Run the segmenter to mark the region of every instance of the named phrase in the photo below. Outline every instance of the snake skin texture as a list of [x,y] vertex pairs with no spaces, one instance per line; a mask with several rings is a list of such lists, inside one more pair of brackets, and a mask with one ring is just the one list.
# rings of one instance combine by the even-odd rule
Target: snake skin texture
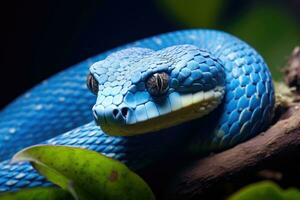
[[[99,85],[99,89],[97,101],[93,109],[96,120],[104,131],[109,134],[126,135],[131,135],[139,133],[152,132],[168,127],[168,122],[173,124],[191,120],[193,118],[198,118],[209,112],[213,109],[220,103],[224,93],[224,68],[221,61],[209,54],[209,52],[192,45],[177,45],[155,51],[145,48],[129,48],[112,54],[102,61],[98,62],[91,66],[91,72],[98,81]],[[161,98],[151,95],[146,87],[148,78],[162,72],[169,74],[169,85],[168,89]],[[190,105],[194,109],[187,109]],[[157,123],[162,120],[166,123]],[[186,113],[182,111],[186,109]]]
[[[156,160],[182,152],[187,148],[194,153],[216,151],[226,149],[254,136],[266,128],[270,122],[274,103],[274,93],[271,75],[267,66],[260,55],[246,43],[231,35],[223,32],[211,30],[185,30],[160,35],[145,39],[117,48],[94,57],[58,74],[24,94],[9,105],[0,114],[0,157],[2,161],[0,165],[0,191],[12,191],[27,187],[47,186],[51,184],[33,170],[29,163],[10,163],[9,158],[19,150],[27,146],[40,143],[78,146],[96,151],[126,163],[131,169],[139,169]],[[197,70],[205,72],[207,67],[200,67],[200,63],[215,66],[220,65],[224,70],[224,96],[220,105],[206,116],[177,125],[173,127],[150,133],[128,137],[124,136],[110,136],[105,133],[92,121],[93,113],[91,109],[95,103],[99,105],[108,97],[110,103],[118,106],[125,102],[126,97],[119,99],[115,96],[122,94],[121,90],[111,94],[112,90],[103,97],[99,94],[97,100],[86,88],[86,77],[89,67],[95,63],[104,59],[113,52],[133,47],[149,49],[147,54],[156,52],[177,45],[192,45],[200,49],[192,56],[183,58],[177,54],[172,53],[173,56],[177,56],[187,63],[192,62],[189,67],[184,65],[184,70],[179,69],[177,73],[171,75],[171,84],[179,80],[188,82],[185,93],[192,93],[196,87],[194,83],[201,83],[199,78],[197,79],[195,74]],[[138,105],[144,105],[151,100],[149,96]],[[112,84],[112,80],[105,79],[104,84],[108,82]],[[129,91],[133,88],[129,87],[122,92]],[[205,86],[199,84],[197,90]],[[210,57],[212,61],[207,61],[206,57]],[[172,107],[167,110],[172,113]],[[179,88],[173,87],[176,92]],[[199,52],[200,57],[196,58]]]

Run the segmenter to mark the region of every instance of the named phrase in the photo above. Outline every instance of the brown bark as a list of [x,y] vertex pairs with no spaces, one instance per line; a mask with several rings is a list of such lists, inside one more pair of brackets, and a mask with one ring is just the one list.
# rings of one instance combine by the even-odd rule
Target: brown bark
[[288,61],[287,65],[284,69],[284,73],[285,73],[284,79],[288,86],[291,87],[295,87],[298,92],[300,92],[300,48],[299,46],[295,48],[294,49]]
[[289,109],[288,114],[290,116],[285,116],[285,119],[279,121],[265,132],[249,140],[230,149],[208,157],[199,160],[193,161],[186,166],[180,171],[176,173],[176,177],[168,191],[168,198],[177,199],[191,199],[201,194],[218,182],[226,180],[238,175],[247,170],[279,155],[290,152],[300,147],[300,105],[295,105]]

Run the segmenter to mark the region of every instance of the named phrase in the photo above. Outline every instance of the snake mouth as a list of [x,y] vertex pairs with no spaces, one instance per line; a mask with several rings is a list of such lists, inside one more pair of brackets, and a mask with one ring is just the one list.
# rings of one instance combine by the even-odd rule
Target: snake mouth
[[148,107],[145,105],[143,112],[137,108],[133,109],[126,106],[127,113],[123,112],[125,107],[114,108],[110,109],[98,109],[94,106],[95,120],[96,122],[106,134],[117,136],[130,136],[159,131],[159,130],[180,124],[184,122],[199,118],[207,114],[217,107],[221,102],[224,95],[224,87],[220,86],[208,91],[202,91],[186,94],[182,94],[175,92],[167,96],[163,104],[156,103],[156,109],[151,103],[152,107]]

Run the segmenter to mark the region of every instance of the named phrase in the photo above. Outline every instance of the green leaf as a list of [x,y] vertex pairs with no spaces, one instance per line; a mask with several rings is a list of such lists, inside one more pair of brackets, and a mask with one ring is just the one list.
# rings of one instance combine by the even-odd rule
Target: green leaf
[[75,199],[120,199],[124,200],[129,199],[154,199],[154,195],[149,187],[141,178],[131,171],[123,164],[117,161],[102,155],[96,152],[80,148],[63,146],[37,145],[39,146],[33,146],[23,150],[16,154],[13,159],[15,161],[30,161],[35,168],[50,181],[69,191],[73,195]]
[[294,188],[289,188],[291,189],[286,190],[283,195],[284,199],[287,200],[299,200],[300,198],[300,191],[298,189]]
[[39,199],[48,200],[70,200],[74,199],[69,192],[58,188],[52,188],[48,187],[46,188],[38,188],[24,189],[17,192],[13,192],[1,193],[0,196],[0,200],[25,200],[23,199],[30,200],[41,200]]
[[267,182],[263,182],[252,184],[251,184],[243,188],[239,191],[229,198],[229,200],[254,200],[252,199],[259,200],[282,200],[281,189],[275,184],[271,182],[265,181]]
[[264,181],[257,183],[251,184],[243,188],[234,194],[228,199],[231,200],[254,200],[252,199],[259,200],[293,200],[300,199],[300,191],[296,189],[292,188],[287,190],[282,190],[279,186],[272,182],[268,181]]

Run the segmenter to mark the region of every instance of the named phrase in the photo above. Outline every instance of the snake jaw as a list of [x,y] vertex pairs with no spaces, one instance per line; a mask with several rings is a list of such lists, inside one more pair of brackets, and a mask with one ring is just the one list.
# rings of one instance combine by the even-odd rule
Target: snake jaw
[[177,93],[176,102],[171,99],[175,97],[169,96],[164,100],[167,102],[172,102],[172,112],[167,112],[167,113],[154,116],[150,117],[148,113],[142,113],[143,115],[148,117],[138,121],[137,110],[131,108],[127,108],[128,110],[125,115],[119,112],[126,107],[113,107],[108,109],[104,109],[101,105],[96,105],[93,109],[96,116],[95,121],[101,128],[105,132],[110,135],[119,136],[129,136],[151,132],[154,132],[166,128],[180,124],[206,115],[216,108],[222,101],[224,94],[224,86],[219,86],[211,90],[205,92],[201,91],[190,94],[181,94]]

